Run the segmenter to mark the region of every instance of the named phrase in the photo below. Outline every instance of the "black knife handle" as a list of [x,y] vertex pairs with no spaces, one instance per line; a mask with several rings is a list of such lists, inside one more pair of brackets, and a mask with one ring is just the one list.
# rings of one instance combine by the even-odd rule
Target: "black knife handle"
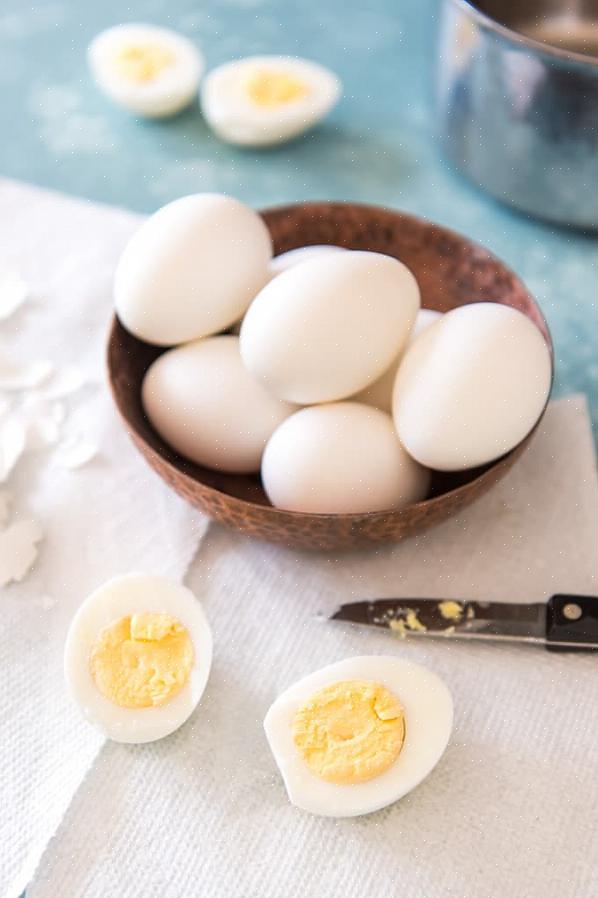
[[562,651],[598,649],[598,597],[562,594],[551,596],[547,605],[547,648],[554,651]]

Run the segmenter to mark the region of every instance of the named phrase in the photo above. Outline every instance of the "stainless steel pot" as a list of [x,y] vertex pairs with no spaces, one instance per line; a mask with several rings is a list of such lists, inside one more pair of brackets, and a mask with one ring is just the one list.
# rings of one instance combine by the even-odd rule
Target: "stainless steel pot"
[[473,181],[498,197],[533,215],[584,228],[598,229],[598,0],[481,0],[475,3],[464,0],[443,0],[438,87],[438,107],[442,139],[448,155]]

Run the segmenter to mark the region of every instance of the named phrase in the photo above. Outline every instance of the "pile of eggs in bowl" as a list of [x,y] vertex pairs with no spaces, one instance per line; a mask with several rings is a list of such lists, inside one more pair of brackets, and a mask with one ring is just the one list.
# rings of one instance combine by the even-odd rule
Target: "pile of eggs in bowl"
[[116,313],[124,327],[142,341],[169,348],[147,369],[142,388],[143,408],[155,430],[180,455],[204,467],[237,474],[260,473],[265,492],[274,506],[291,511],[334,514],[397,510],[427,497],[431,471],[459,471],[489,463],[515,447],[534,426],[545,404],[551,384],[551,356],[541,332],[523,313],[504,305],[478,301],[442,314],[421,308],[420,291],[414,275],[400,260],[383,254],[330,247],[305,247],[273,258],[270,235],[259,214],[235,199],[216,194],[196,194],[171,202],[144,222],[123,251],[115,276]]

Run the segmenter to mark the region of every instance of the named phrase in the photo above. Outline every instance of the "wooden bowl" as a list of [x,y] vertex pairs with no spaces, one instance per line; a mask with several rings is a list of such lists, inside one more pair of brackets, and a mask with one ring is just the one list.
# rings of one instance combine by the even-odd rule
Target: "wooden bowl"
[[[348,549],[403,539],[449,518],[491,488],[507,471],[527,447],[531,434],[506,456],[482,468],[451,474],[434,474],[430,498],[399,511],[358,514],[308,514],[279,510],[269,505],[258,476],[232,475],[201,468],[179,456],[157,435],[144,415],[140,398],[142,379],[148,367],[163,350],[136,339],[114,318],[107,347],[109,378],[114,401],[133,441],[144,458],[173,489],[194,506],[224,524],[258,538],[299,548],[322,549]],[[538,326],[552,351],[550,335],[542,313],[522,282],[494,256],[468,239],[442,227],[394,210],[351,203],[311,202],[269,209],[261,213],[272,236],[276,255],[299,246],[314,244],[334,244],[348,248],[377,251],[399,258],[413,271],[420,285],[423,306],[444,312],[465,304],[483,300],[506,304],[522,311]]]

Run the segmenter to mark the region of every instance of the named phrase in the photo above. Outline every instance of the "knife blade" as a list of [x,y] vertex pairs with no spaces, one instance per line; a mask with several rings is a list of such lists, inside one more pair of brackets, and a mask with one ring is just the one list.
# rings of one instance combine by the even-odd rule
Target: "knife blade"
[[567,594],[558,594],[549,598],[547,602],[530,603],[488,602],[481,601],[413,598],[376,599],[347,603],[339,606],[329,619],[388,629],[401,637],[418,636],[517,642],[543,646],[551,650],[598,650],[598,597]]

